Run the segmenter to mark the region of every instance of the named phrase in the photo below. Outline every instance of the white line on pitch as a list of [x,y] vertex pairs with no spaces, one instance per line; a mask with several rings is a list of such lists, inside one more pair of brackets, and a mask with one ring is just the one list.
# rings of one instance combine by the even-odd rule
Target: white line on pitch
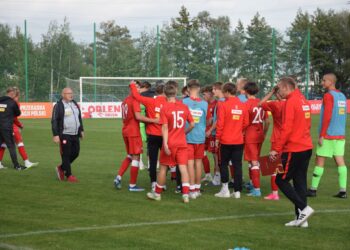
[[3,243],[0,242],[0,248],[12,250],[32,250],[32,248],[17,246],[9,244]]
[[[110,229],[123,228],[129,228],[146,226],[165,225],[169,225],[186,224],[194,222],[206,222],[223,220],[242,219],[248,218],[267,217],[279,216],[292,215],[292,213],[288,212],[282,213],[262,213],[258,214],[238,215],[227,216],[213,217],[202,218],[188,219],[167,221],[149,222],[122,224],[111,225],[99,226],[81,227],[64,229],[55,229],[47,230],[31,231],[22,233],[6,234],[0,235],[0,238],[12,238],[16,237],[37,235],[50,234],[55,234],[72,232],[76,232],[89,231]],[[322,213],[349,213],[350,209],[339,209],[341,210],[333,209],[328,210],[320,210],[316,211],[317,214]]]

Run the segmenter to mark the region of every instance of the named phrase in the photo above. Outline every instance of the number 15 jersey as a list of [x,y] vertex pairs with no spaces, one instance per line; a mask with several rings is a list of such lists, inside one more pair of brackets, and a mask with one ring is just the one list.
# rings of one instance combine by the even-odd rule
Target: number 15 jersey
[[258,104],[260,101],[259,99],[248,99],[245,104],[249,114],[249,124],[246,130],[245,139],[245,143],[262,143],[264,140],[264,121],[269,118],[268,117],[268,113],[263,110],[262,107],[259,107]]
[[187,106],[181,102],[176,101],[176,103],[170,102],[165,103],[161,110],[160,117],[160,124],[168,124],[168,147],[170,148],[183,147],[187,147],[186,136],[185,134],[186,122],[191,123],[193,122],[193,118]]

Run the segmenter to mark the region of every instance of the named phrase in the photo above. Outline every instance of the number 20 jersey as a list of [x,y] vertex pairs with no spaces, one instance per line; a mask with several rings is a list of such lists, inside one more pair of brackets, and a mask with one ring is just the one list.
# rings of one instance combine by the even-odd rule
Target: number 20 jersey
[[160,117],[160,124],[168,124],[168,147],[170,148],[183,147],[187,147],[186,136],[185,134],[186,122],[191,123],[194,121],[188,107],[181,102],[176,100],[176,103],[170,102],[165,103],[161,110]]
[[246,103],[245,104],[249,114],[249,124],[246,130],[245,139],[245,143],[262,143],[264,140],[264,125],[263,127],[264,122],[268,117],[268,113],[263,110],[263,108],[258,106],[258,103],[261,101],[258,99],[248,99]]

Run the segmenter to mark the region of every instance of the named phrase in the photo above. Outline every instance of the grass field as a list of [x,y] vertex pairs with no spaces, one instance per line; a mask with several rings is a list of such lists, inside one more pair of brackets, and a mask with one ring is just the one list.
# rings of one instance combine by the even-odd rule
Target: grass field
[[[309,221],[309,228],[287,228],[283,225],[294,217],[292,204],[282,195],[282,199],[277,202],[243,196],[240,200],[215,198],[214,194],[220,187],[204,187],[205,191],[202,197],[187,204],[181,203],[181,196],[174,193],[175,184],[168,181],[169,190],[164,193],[161,202],[153,202],[146,199],[146,192],[131,193],[126,189],[129,173],[124,178],[124,187],[119,192],[113,188],[113,179],[125,154],[121,134],[121,122],[117,120],[85,120],[86,139],[81,143],[81,154],[73,168],[73,172],[81,182],[74,184],[56,181],[55,167],[60,161],[58,146],[52,142],[49,120],[25,120],[23,135],[31,161],[40,161],[39,167],[20,172],[13,170],[7,152],[3,163],[8,169],[0,171],[0,249],[177,249],[227,249],[240,246],[252,249],[350,249],[350,199],[341,200],[331,197],[338,192],[337,171],[332,160],[327,161],[327,167],[320,186],[317,198],[309,199],[309,204],[317,211]],[[139,185],[149,189],[148,171],[144,170],[139,175]],[[262,191],[264,196],[270,191],[269,178],[262,177]],[[313,116],[313,134],[315,142],[319,116]],[[313,158],[309,170],[309,181],[313,168]],[[263,151],[267,152],[269,145],[265,143]],[[349,143],[346,152],[350,151]]]

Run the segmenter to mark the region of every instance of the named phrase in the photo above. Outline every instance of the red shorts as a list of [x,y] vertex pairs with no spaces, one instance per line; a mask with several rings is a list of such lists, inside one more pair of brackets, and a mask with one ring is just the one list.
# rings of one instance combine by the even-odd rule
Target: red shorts
[[22,136],[20,130],[17,126],[15,126],[14,125],[13,130],[14,139],[16,143],[17,144],[21,142],[23,142]]
[[211,136],[205,139],[205,150],[206,150],[211,153],[217,153],[218,149],[215,146],[215,136],[211,135]]
[[171,154],[172,155],[167,155],[162,147],[160,154],[160,160],[159,158],[160,164],[168,166],[183,165],[187,165],[188,161],[188,156],[187,147],[178,147],[174,148],[170,148]]
[[244,146],[244,160],[247,161],[258,161],[260,156],[261,146],[262,148],[262,143],[245,143]]
[[138,155],[142,153],[142,146],[143,148],[142,138],[139,136],[135,136],[137,137],[123,137],[127,154],[134,155]]
[[205,144],[188,144],[187,150],[188,152],[188,160],[203,159],[204,155],[205,148]]

